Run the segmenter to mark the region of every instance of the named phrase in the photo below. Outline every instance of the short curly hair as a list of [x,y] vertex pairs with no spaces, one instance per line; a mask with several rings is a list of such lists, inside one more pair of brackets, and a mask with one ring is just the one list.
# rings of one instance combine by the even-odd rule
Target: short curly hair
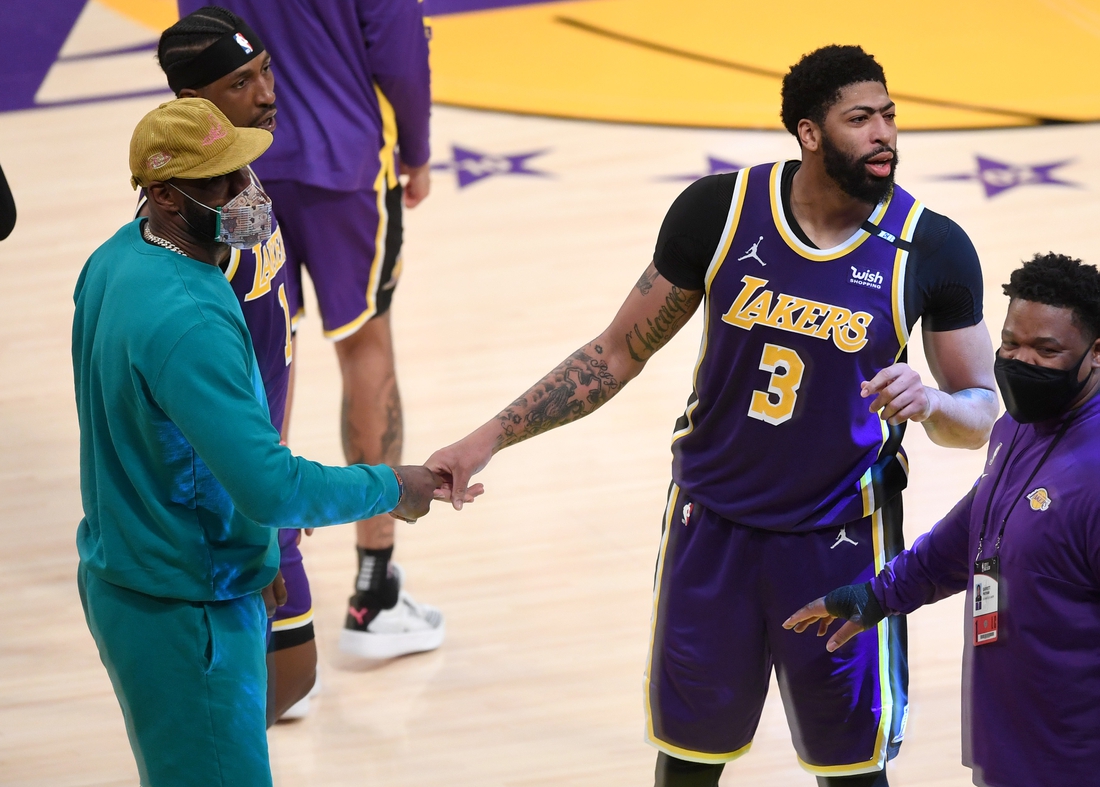
[[1012,299],[1020,299],[1072,310],[1077,322],[1090,333],[1094,340],[1100,336],[1100,271],[1097,267],[1068,256],[1052,253],[1038,254],[1011,273],[1009,282],[1003,285],[1003,292]]
[[883,69],[873,57],[858,46],[829,45],[804,55],[789,71],[783,79],[782,88],[781,117],[784,127],[796,137],[799,120],[806,118],[822,126],[828,110],[839,100],[841,90],[849,85],[862,82],[879,82],[886,88],[886,79]]

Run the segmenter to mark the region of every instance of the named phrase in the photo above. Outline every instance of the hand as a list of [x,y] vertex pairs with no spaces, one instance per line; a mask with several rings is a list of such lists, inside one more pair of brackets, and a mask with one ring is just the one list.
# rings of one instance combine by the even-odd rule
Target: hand
[[287,603],[287,593],[284,579],[280,569],[271,583],[261,591],[265,604],[268,618],[272,618],[275,614],[278,607]]
[[918,373],[905,363],[896,363],[882,370],[870,380],[861,383],[861,398],[875,397],[870,405],[870,412],[878,413],[880,418],[896,426],[908,420],[919,422],[926,421],[933,413],[933,401],[926,386],[924,386]]
[[433,499],[445,499],[450,495],[445,479],[423,466],[401,466],[394,469],[402,481],[403,490],[402,495],[396,507],[389,514],[397,519],[412,523],[428,513]]
[[[837,618],[826,610],[825,598],[822,597],[808,604],[789,617],[782,625],[786,629],[801,633],[814,623],[818,624],[817,636],[821,637],[826,635],[830,626]],[[855,635],[865,630],[861,625],[851,621],[846,621],[841,627],[829,640],[826,645],[826,651],[833,652]]]
[[402,162],[399,166],[400,174],[408,176],[404,188],[404,206],[409,209],[414,208],[428,196],[430,191],[430,162],[426,162],[418,167],[410,167]]
[[312,536],[315,528],[306,528],[298,530],[296,541],[296,545],[300,545],[303,534],[306,536]]
[[445,485],[441,491],[448,492],[453,506],[456,510],[461,510],[464,503],[469,502],[484,491],[484,486],[480,483],[470,487],[469,482],[472,476],[485,468],[493,455],[492,444],[481,437],[477,431],[461,440],[436,452],[427,460],[426,465],[445,479]]

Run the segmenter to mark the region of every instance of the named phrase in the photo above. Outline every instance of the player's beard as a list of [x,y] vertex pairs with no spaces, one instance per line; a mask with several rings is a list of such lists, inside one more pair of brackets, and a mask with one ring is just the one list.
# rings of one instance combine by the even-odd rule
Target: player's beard
[[206,210],[189,202],[185,201],[179,214],[187,226],[186,232],[198,244],[206,246],[216,243],[217,213],[210,210]]
[[[825,171],[847,195],[869,204],[877,205],[892,195],[896,168],[899,161],[897,151],[886,146],[882,146],[863,157],[857,158],[850,156],[833,143],[829,136],[822,133],[822,144]],[[889,174],[884,177],[877,177],[868,172],[865,165],[873,158],[887,151],[893,155]]]

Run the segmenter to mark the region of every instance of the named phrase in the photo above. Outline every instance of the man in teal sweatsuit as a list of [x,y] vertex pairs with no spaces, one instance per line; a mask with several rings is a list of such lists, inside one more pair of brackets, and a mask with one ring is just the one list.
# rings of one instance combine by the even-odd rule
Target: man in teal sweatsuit
[[260,592],[275,579],[279,561],[276,528],[304,528],[359,520],[385,512],[410,521],[424,514],[442,480],[423,467],[327,467],[292,455],[271,424],[251,342],[239,304],[219,265],[227,260],[231,249],[263,236],[267,197],[253,186],[246,167],[271,144],[268,131],[233,127],[214,105],[202,99],[180,99],[150,112],[136,127],[129,152],[133,184],[149,194],[150,216],[125,225],[89,258],[76,285],[72,351],[80,431],[81,485],[84,513],[77,535],[80,593],[89,626],[120,702],[143,786],[271,785],[266,738],[265,604]]

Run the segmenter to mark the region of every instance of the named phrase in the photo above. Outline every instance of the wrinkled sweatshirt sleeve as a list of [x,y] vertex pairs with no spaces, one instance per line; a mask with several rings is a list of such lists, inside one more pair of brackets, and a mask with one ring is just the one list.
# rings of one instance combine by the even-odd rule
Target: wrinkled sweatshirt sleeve
[[393,108],[397,126],[400,158],[408,166],[417,167],[428,162],[430,156],[429,137],[429,123],[431,100],[428,42],[420,2],[416,0],[359,0],[359,13],[371,71],[378,86]]
[[950,513],[927,533],[919,537],[911,548],[900,553],[871,581],[872,591],[887,614],[907,614],[926,604],[933,603],[967,589],[970,581],[969,528],[973,501],[977,488],[976,484],[967,495],[957,503]]
[[151,387],[154,400],[182,433],[231,498],[238,512],[261,525],[292,528],[315,527],[359,520],[390,511],[399,501],[399,488],[393,471],[385,466],[330,467],[298,457],[281,444],[260,400],[242,333],[216,321],[208,321],[191,328],[170,351]]

